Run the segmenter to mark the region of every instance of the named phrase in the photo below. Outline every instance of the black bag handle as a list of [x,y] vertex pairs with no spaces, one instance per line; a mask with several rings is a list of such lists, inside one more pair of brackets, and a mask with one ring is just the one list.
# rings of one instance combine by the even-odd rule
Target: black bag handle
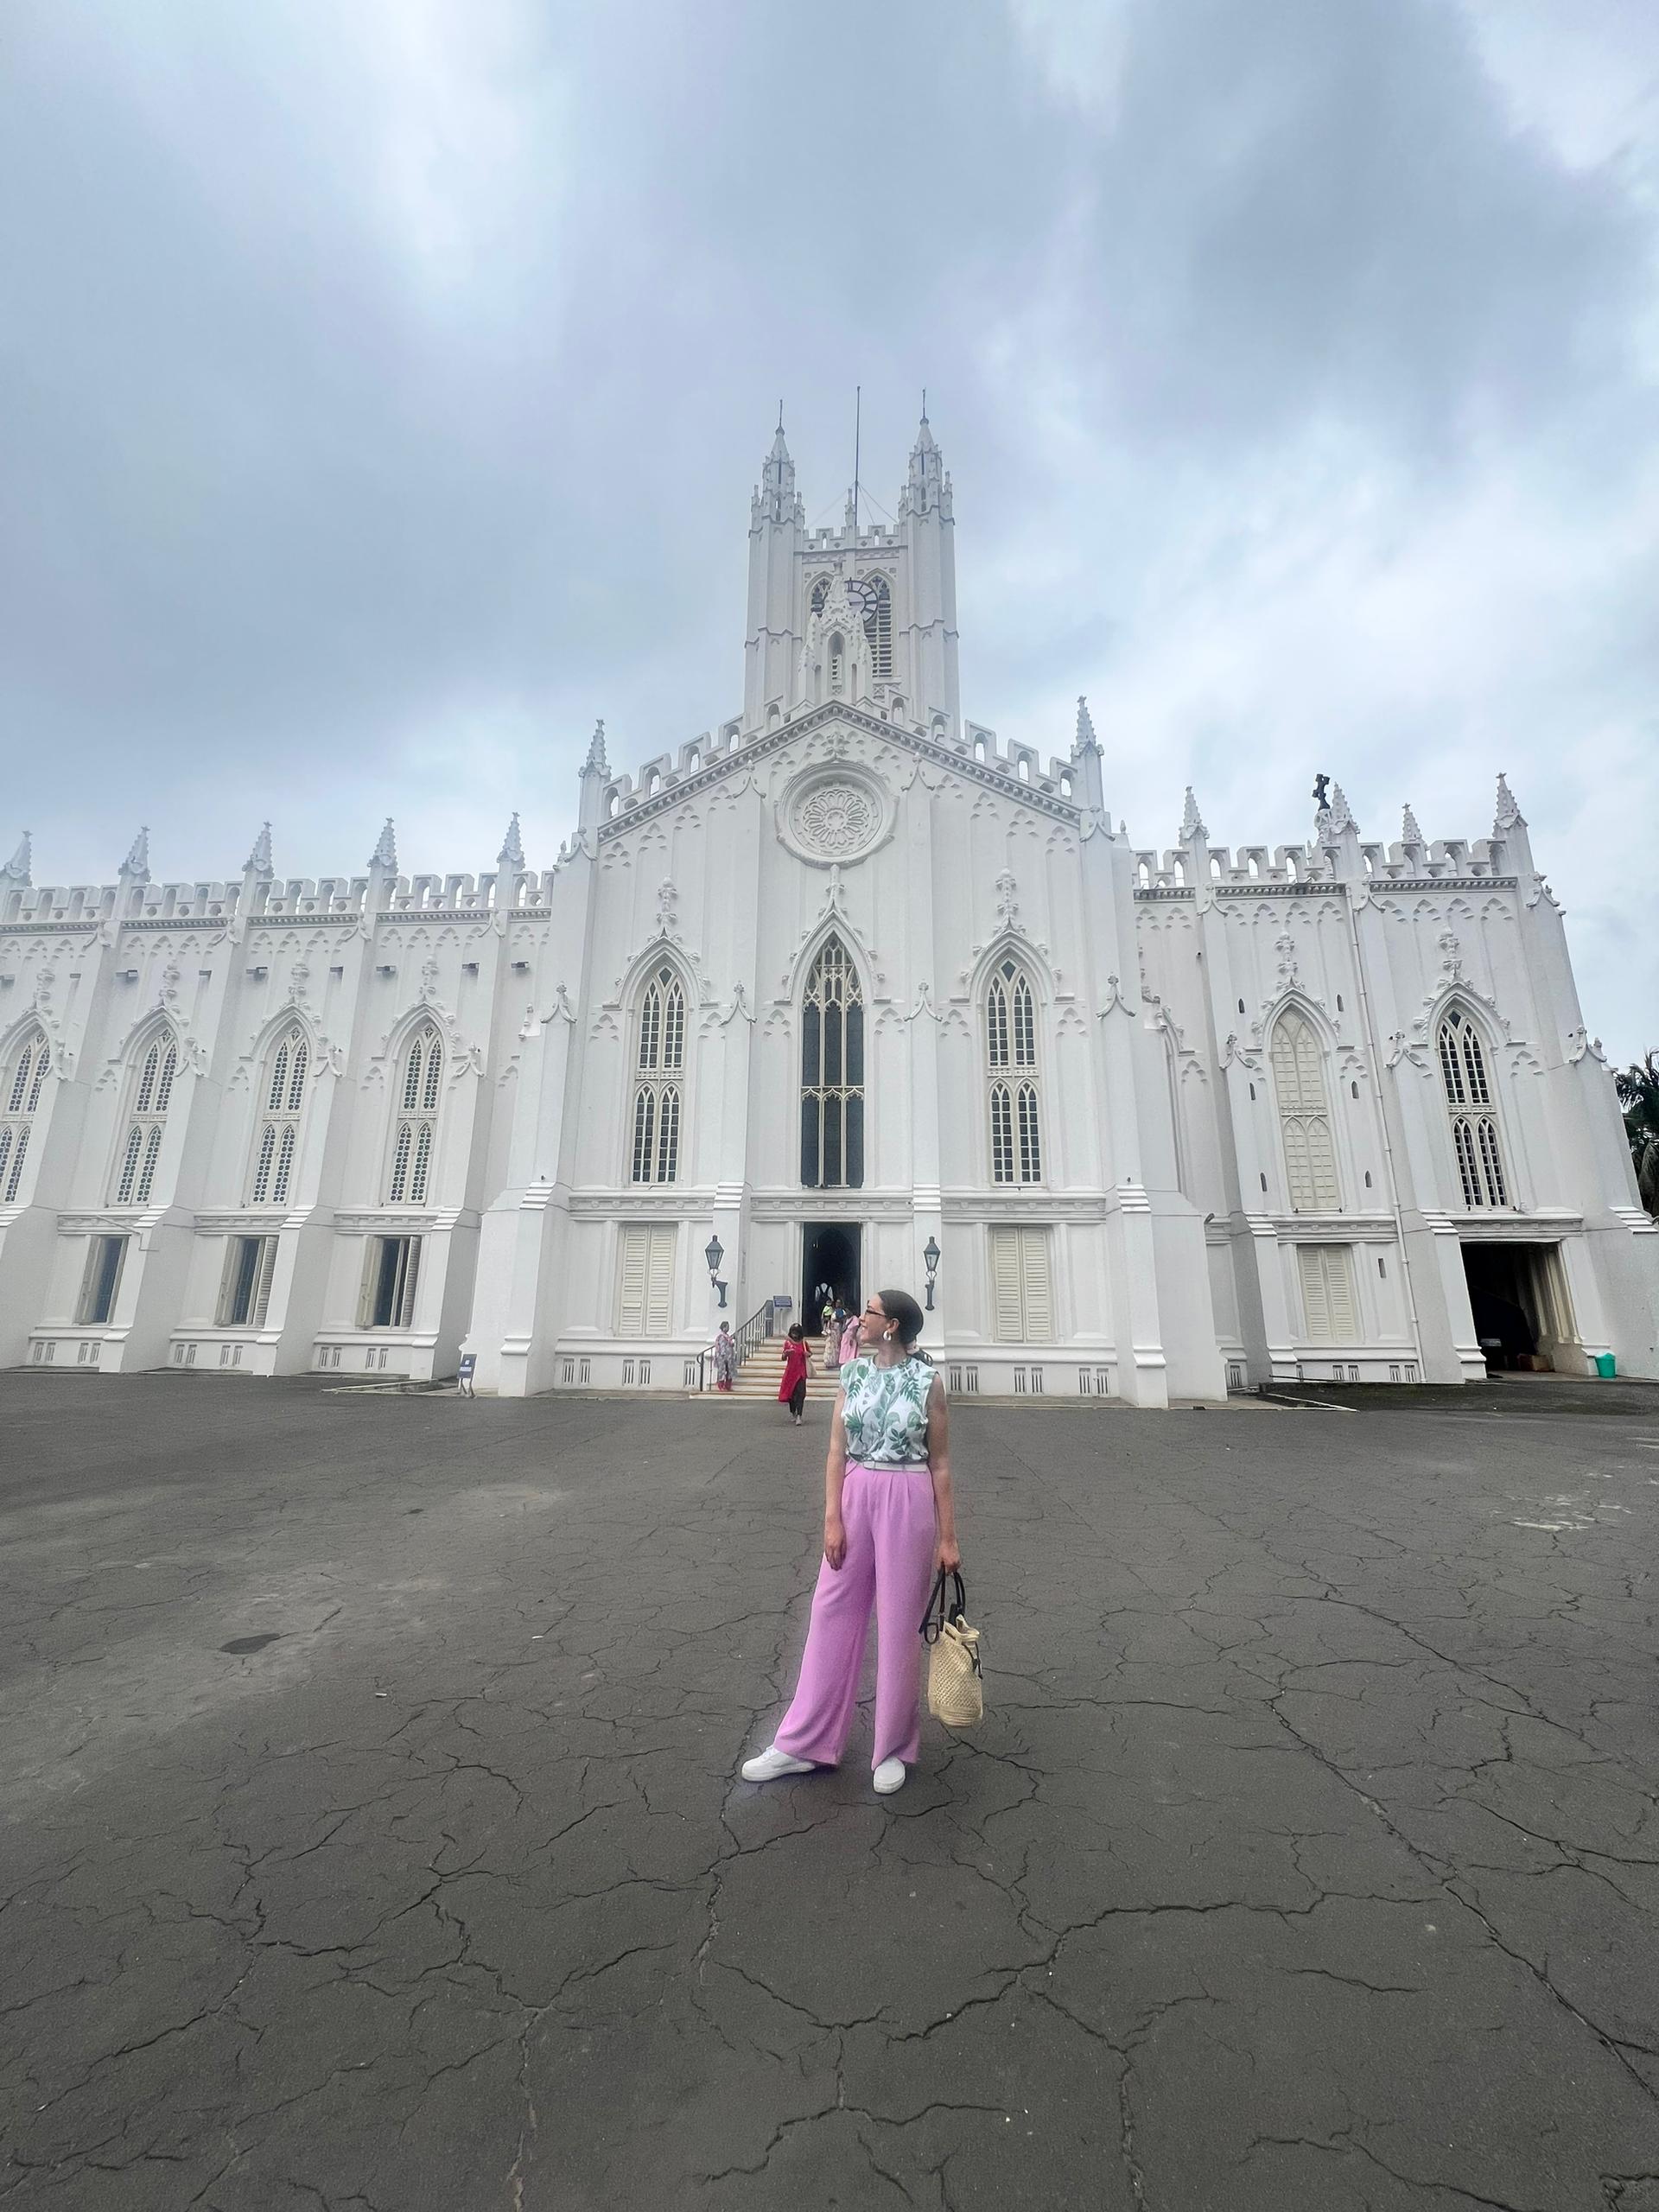
[[[947,1618],[953,1623],[961,1623],[966,1615],[965,1586],[960,1570],[941,1567],[919,1629],[923,1640],[930,1645],[938,1641]],[[947,1608],[946,1593],[947,1574],[955,1585],[951,1600]]]

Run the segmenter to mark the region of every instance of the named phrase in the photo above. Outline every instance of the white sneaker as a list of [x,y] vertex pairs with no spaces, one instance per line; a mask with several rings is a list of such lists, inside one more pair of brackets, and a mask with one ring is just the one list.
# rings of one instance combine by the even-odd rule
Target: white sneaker
[[781,1751],[775,1745],[743,1763],[741,1769],[741,1778],[751,1783],[762,1783],[785,1776],[806,1773],[812,1770],[813,1763],[797,1758]]
[[874,1770],[873,1782],[875,1793],[884,1795],[892,1794],[902,1787],[906,1780],[907,1771],[905,1763],[893,1756],[883,1761]]

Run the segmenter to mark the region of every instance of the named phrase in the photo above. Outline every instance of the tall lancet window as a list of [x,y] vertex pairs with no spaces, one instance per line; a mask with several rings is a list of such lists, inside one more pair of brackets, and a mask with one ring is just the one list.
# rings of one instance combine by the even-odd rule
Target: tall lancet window
[[303,1030],[296,1024],[277,1040],[270,1057],[261,1085],[261,1113],[257,1127],[250,1187],[250,1203],[283,1205],[289,1201],[299,1138],[301,1117],[308,1061],[308,1045]]
[[408,1040],[401,1065],[393,1126],[385,1202],[393,1205],[426,1205],[428,1200],[436,1138],[444,1055],[442,1042],[435,1024],[423,1023]]
[[1464,1201],[1468,1208],[1507,1207],[1510,1203],[1484,1050],[1476,1027],[1461,1008],[1453,1007],[1442,1020],[1438,1032],[1438,1056]]
[[883,681],[892,677],[892,632],[891,589],[886,578],[878,576],[854,577],[847,586],[849,598],[860,608],[863,632],[871,652],[873,675]]
[[49,1052],[44,1034],[34,1029],[15,1047],[0,1076],[0,1203],[11,1204],[18,1195],[34,1124],[49,1064]]
[[846,653],[845,640],[840,632],[836,632],[830,638],[828,648],[828,679],[830,694],[839,696],[845,690],[846,677]]
[[117,1157],[112,1200],[118,1205],[148,1204],[151,1197],[167,1116],[178,1066],[178,1047],[170,1032],[163,1030],[154,1034],[142,1053],[132,1083],[128,1112]]
[[1001,1185],[1040,1182],[1042,1166],[1034,995],[1027,978],[1012,958],[1003,960],[992,977],[986,1001],[987,1048],[989,1075],[990,1150],[992,1180]]
[[1274,1029],[1271,1056],[1291,1211],[1300,1213],[1339,1211],[1341,1202],[1325,1073],[1324,1055],[1318,1033],[1305,1016],[1293,1007],[1284,1012]]
[[640,1003],[631,1136],[631,1180],[636,1184],[671,1183],[677,1179],[683,1106],[686,999],[673,966],[664,963],[649,976]]
[[864,1179],[864,1005],[856,969],[845,946],[833,936],[825,942],[810,970],[804,1001],[801,1123],[801,1182],[807,1188],[861,1188]]

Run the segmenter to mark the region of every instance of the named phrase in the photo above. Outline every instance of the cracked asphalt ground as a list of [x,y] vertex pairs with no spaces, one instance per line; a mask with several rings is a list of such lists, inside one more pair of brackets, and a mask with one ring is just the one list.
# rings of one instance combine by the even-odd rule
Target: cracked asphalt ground
[[967,1572],[989,1652],[988,1721],[971,1741],[925,1727],[924,1764],[895,1799],[870,1795],[867,1713],[841,1771],[757,1789],[734,1781],[739,1755],[767,1741],[798,1657],[815,1562],[823,1427],[798,1435],[764,1405],[353,1395],[289,1382],[1,1376],[3,2203],[22,2208],[744,2212],[772,2207],[1437,2212],[1463,2206],[1659,2212],[1659,1887],[1653,1559],[1659,1517],[1659,1392],[1500,1394],[1354,1412],[1259,1408],[1140,1415],[1104,1408],[961,1406],[955,1426]]

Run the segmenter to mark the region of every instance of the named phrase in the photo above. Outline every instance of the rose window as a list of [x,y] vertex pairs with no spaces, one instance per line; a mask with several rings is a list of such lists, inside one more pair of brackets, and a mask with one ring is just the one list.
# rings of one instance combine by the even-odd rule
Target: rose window
[[856,784],[833,782],[816,785],[800,802],[796,818],[798,834],[804,844],[825,855],[840,858],[861,851],[876,836],[880,825],[880,812],[871,794]]

